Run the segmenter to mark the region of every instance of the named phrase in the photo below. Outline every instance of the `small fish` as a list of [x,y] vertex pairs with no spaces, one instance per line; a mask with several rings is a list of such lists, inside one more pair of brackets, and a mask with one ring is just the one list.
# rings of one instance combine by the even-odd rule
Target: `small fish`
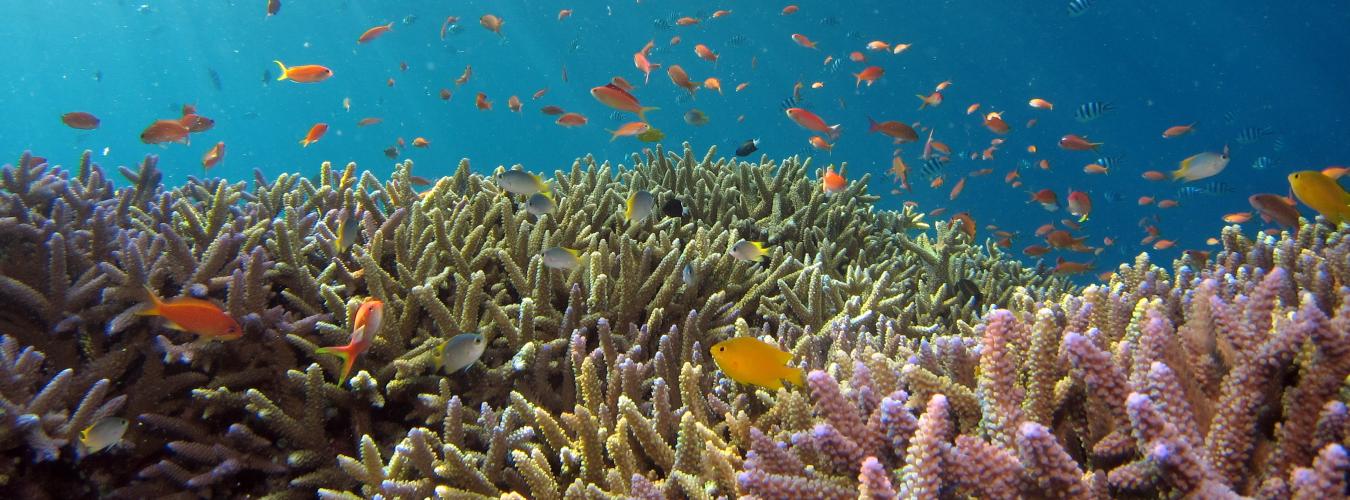
[[480,110],[485,111],[490,111],[492,108],[492,101],[490,101],[485,93],[480,91],[476,93],[475,102],[475,107]]
[[150,289],[146,287],[147,301],[151,305],[135,314],[139,316],[161,316],[167,321],[166,326],[171,329],[190,332],[204,337],[221,340],[234,340],[243,336],[243,330],[234,318],[223,311],[218,305],[206,300],[187,297],[175,298],[164,302]]
[[299,141],[303,148],[311,144],[318,141],[326,132],[328,128],[327,123],[315,123],[309,130],[304,138]]
[[568,270],[572,270],[576,268],[580,265],[580,250],[557,246],[546,249],[542,254],[543,264],[547,267],[555,269]]
[[225,151],[225,144],[223,141],[218,143],[203,155],[202,160],[203,172],[205,172],[218,164],[223,158]]
[[278,60],[273,61],[280,69],[281,75],[275,80],[290,80],[299,83],[315,83],[323,81],[331,77],[333,73],[331,69],[320,65],[304,65],[288,67]]
[[1333,224],[1339,224],[1343,222],[1350,222],[1350,194],[1338,184],[1336,180],[1319,171],[1308,170],[1291,173],[1287,177],[1294,196],[1301,202],[1321,214]]
[[742,239],[733,245],[729,253],[738,260],[743,261],[760,261],[766,257],[768,253],[762,242],[749,241]]
[[273,16],[278,14],[281,7],[281,3],[280,0],[267,0],[266,7],[266,11],[267,17]]
[[554,122],[557,124],[564,127],[576,127],[585,125],[588,123],[588,119],[579,113],[571,112],[573,113],[564,113]]
[[699,276],[693,262],[686,264],[682,270],[681,275],[682,282],[688,287],[692,288],[696,287],[699,281]]
[[527,212],[538,217],[546,214],[553,213],[556,209],[556,204],[550,196],[541,192],[530,195],[525,204]]
[[833,166],[827,166],[826,172],[822,176],[822,189],[824,193],[828,195],[837,193],[845,189],[847,184],[845,179],[834,170]]
[[1272,142],[1272,151],[1277,152],[1282,151],[1285,147],[1285,143],[1282,137],[1276,137]]
[[1069,0],[1067,8],[1067,12],[1070,17],[1076,17],[1082,15],[1088,11],[1092,5],[1093,0]]
[[501,29],[505,22],[498,16],[491,14],[485,14],[480,17],[480,25],[486,29],[493,32],[499,36],[502,36]]
[[1240,130],[1235,139],[1237,143],[1246,145],[1255,143],[1267,136],[1273,134],[1272,128],[1266,127],[1249,127]]
[[1194,131],[1195,123],[1192,123],[1188,125],[1178,125],[1167,128],[1162,134],[1162,138],[1174,138],[1189,134]]
[[1264,156],[1259,157],[1252,163],[1251,168],[1255,170],[1264,170],[1268,169],[1272,166],[1273,162],[1271,158]]
[[211,83],[213,88],[217,91],[221,91],[223,87],[222,84],[221,78],[218,72],[212,68],[208,68],[207,71],[208,78]]
[[376,117],[366,117],[359,120],[356,125],[359,127],[364,127],[381,123],[383,121],[382,118]]
[[524,195],[530,195],[541,192],[546,193],[550,191],[549,186],[539,177],[534,174],[518,169],[504,170],[496,176],[496,180],[499,187],[510,193]]
[[1252,194],[1248,199],[1250,204],[1261,216],[1264,221],[1268,222],[1273,221],[1284,227],[1299,227],[1299,213],[1292,200],[1282,195],[1264,193]]
[[1059,147],[1066,150],[1075,151],[1097,151],[1103,143],[1097,143],[1089,142],[1086,138],[1073,134],[1069,134],[1061,137],[1059,141]]
[[696,108],[693,108],[686,112],[683,117],[684,121],[688,124],[694,126],[702,126],[708,124],[710,120],[704,112]]
[[337,239],[335,243],[339,252],[346,252],[352,245],[356,243],[360,236],[360,222],[357,215],[353,212],[344,210],[339,216],[338,227],[335,235]]
[[1079,217],[1078,222],[1083,222],[1087,221],[1092,210],[1091,198],[1084,192],[1070,189],[1067,198],[1067,205],[1069,213]]
[[412,142],[412,146],[419,148],[425,148],[429,147],[429,141],[423,137],[415,137]]
[[339,378],[339,383],[346,381],[357,357],[367,351],[372,344],[382,325],[383,309],[383,302],[373,297],[364,300],[359,307],[352,324],[352,331],[348,345],[318,348],[314,353],[336,355],[344,361]]
[[884,135],[891,137],[900,143],[913,142],[917,141],[918,135],[914,128],[902,122],[893,120],[881,122],[878,122],[869,116],[869,132],[878,132]]
[[443,371],[449,375],[469,368],[481,357],[487,347],[484,337],[477,333],[462,333],[447,340],[437,347],[434,365],[436,371]]
[[189,127],[184,125],[178,120],[166,120],[157,120],[147,127],[140,135],[142,142],[148,144],[156,144],[174,142],[180,142],[184,144],[190,144],[189,135],[190,131]]
[[660,109],[655,107],[643,107],[634,96],[611,82],[605,85],[592,88],[591,95],[598,101],[605,105],[617,110],[635,113],[641,122],[646,122],[645,113]]
[[651,213],[655,203],[655,198],[650,192],[643,190],[639,190],[632,193],[626,201],[624,215],[626,222],[631,222],[635,220],[640,221],[646,218]]
[[390,21],[390,23],[373,27],[368,29],[359,36],[357,43],[361,44],[370,42],[387,32],[391,31],[394,23]]
[[622,136],[636,136],[648,131],[652,127],[647,123],[642,121],[625,123],[615,130],[605,130],[611,134],[611,142]]
[[759,138],[748,140],[739,146],[735,151],[735,155],[738,157],[745,157],[757,151],[760,140]]
[[916,94],[916,97],[922,101],[920,107],[917,109],[921,110],[927,107],[938,107],[943,101],[943,96],[940,91],[936,91],[931,94],[926,96],[921,94]]
[[92,114],[85,112],[70,112],[62,115],[61,120],[64,124],[72,128],[84,130],[89,130],[96,129],[100,123],[100,119]]
[[983,295],[976,283],[968,279],[959,279],[955,284],[955,289],[970,299],[973,299],[973,304],[976,311],[980,310],[983,299]]
[[122,439],[129,427],[130,423],[127,419],[118,417],[106,417],[80,431],[79,440],[80,447],[79,452],[80,456],[86,456],[117,445]]
[[869,87],[877,80],[884,75],[884,69],[879,66],[869,66],[860,72],[852,74],[855,78],[855,88],[857,88],[865,81]]
[[667,217],[685,217],[689,215],[688,208],[684,206],[683,202],[677,198],[671,198],[662,205],[662,213]]
[[813,49],[818,49],[815,42],[814,42],[804,35],[794,33],[791,35],[791,39],[800,46]]
[[827,134],[831,140],[837,139],[840,133],[840,125],[826,125],[825,121],[817,115],[809,111],[802,108],[788,108],[785,112],[787,116],[803,128],[812,131]]
[[1029,106],[1038,109],[1053,110],[1054,108],[1053,104],[1045,99],[1038,98],[1034,98],[1029,100]]
[[1171,179],[1190,182],[1214,176],[1223,171],[1229,163],[1229,148],[1225,146],[1222,153],[1203,152],[1187,158],[1181,161],[1178,169],[1171,173]]
[[737,337],[717,343],[711,347],[710,352],[718,368],[731,379],[739,383],[755,385],[772,390],[783,388],[783,379],[797,386],[804,386],[804,373],[802,369],[786,365],[792,358],[791,353],[785,352],[775,346],[751,337]]
[[640,133],[635,136],[639,141],[651,143],[658,142],[666,136],[661,130],[654,127],[651,127],[644,132]]
[[1095,101],[1091,101],[1077,107],[1074,112],[1074,118],[1081,123],[1085,123],[1093,121],[1101,117],[1107,113],[1115,110],[1115,107],[1110,103]]
[[943,174],[944,168],[948,161],[938,156],[932,156],[920,167],[920,173],[927,179],[931,181],[942,176]]

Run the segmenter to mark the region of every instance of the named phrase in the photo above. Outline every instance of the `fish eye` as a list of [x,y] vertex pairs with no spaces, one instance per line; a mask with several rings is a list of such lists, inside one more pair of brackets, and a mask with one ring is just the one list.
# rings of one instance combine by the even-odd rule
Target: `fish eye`
[[725,351],[725,347],[719,347],[718,350],[719,352],[723,352]]

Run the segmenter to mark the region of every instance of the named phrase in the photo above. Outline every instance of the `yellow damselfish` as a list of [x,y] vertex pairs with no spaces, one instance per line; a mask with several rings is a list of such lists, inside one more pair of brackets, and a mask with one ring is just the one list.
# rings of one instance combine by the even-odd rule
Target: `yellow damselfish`
[[1350,222],[1350,194],[1336,182],[1336,180],[1321,172],[1309,170],[1290,173],[1288,177],[1294,196],[1301,202],[1317,211],[1334,224],[1338,224],[1342,222]]
[[802,369],[788,366],[787,362],[791,359],[792,354],[781,350],[773,345],[751,337],[738,337],[720,342],[711,347],[711,354],[717,366],[729,377],[739,383],[751,384],[770,389],[777,389],[783,387],[782,381],[786,380],[798,386],[804,386],[804,373]]

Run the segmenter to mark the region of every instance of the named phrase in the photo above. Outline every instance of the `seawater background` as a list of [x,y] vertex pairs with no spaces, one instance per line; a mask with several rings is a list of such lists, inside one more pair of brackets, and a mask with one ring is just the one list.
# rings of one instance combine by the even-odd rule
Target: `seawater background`
[[[1035,242],[1030,233],[1039,225],[1068,215],[1047,214],[1001,180],[1021,159],[1048,158],[1054,170],[1023,169],[1024,188],[1086,189],[1096,208],[1084,232],[1096,246],[1105,235],[1120,242],[1097,261],[1105,269],[1140,250],[1138,219],[1157,214],[1164,237],[1178,239],[1177,249],[1198,248],[1221,227],[1220,214],[1249,209],[1244,198],[1254,192],[1286,192],[1288,171],[1346,163],[1350,77],[1343,55],[1350,52],[1350,5],[1335,1],[1268,2],[1263,0],[1167,2],[1096,1],[1087,15],[1070,18],[1064,1],[800,1],[797,15],[779,16],[785,2],[496,2],[284,0],[280,15],[266,18],[263,1],[81,1],[0,3],[4,61],[0,68],[0,153],[10,156],[27,149],[69,166],[83,149],[111,151],[96,160],[106,166],[133,165],[147,153],[159,155],[170,185],[200,174],[200,157],[217,141],[227,142],[226,160],[210,174],[249,181],[255,167],[271,178],[282,172],[314,173],[323,159],[387,174],[393,163],[381,153],[398,138],[427,137],[431,148],[404,150],[422,176],[446,175],[463,156],[480,172],[517,163],[537,172],[566,168],[580,155],[629,164],[629,154],[648,145],[627,137],[611,143],[603,130],[621,125],[587,91],[617,75],[641,84],[631,54],[654,38],[653,62],[682,65],[694,79],[720,77],[725,95],[700,90],[694,102],[683,102],[662,68],[634,93],[644,104],[663,108],[649,116],[671,149],[689,140],[699,153],[714,144],[726,155],[745,139],[760,137],[762,152],[774,158],[806,151],[808,134],[783,116],[779,104],[796,82],[824,81],[824,89],[805,89],[806,106],[845,130],[833,153],[816,153],[823,162],[848,162],[849,178],[872,172],[871,192],[882,195],[885,208],[915,199],[926,210],[941,206],[972,213],[981,227],[990,223],[1022,232],[1012,251]],[[958,152],[981,151],[994,135],[964,109],[978,101],[982,111],[1002,110],[1014,130],[994,161],[955,160],[948,167],[948,186],[934,190],[915,172],[914,192],[893,196],[885,172],[893,147],[888,138],[866,133],[867,116],[923,123]],[[1173,198],[1179,184],[1143,182],[1139,171],[1171,169],[1185,156],[1225,145],[1233,145],[1233,163],[1217,179],[1236,188],[1231,195],[1191,199],[1171,210],[1135,206],[1139,195]],[[153,119],[177,117],[182,103],[193,103],[217,124],[186,147],[141,145],[137,136]],[[915,44],[903,55],[867,52],[868,61],[887,70],[880,82],[855,92],[851,74],[863,68],[846,57],[872,39]],[[1069,132],[1107,143],[1102,153],[1124,159],[1109,176],[1088,176],[1080,170],[1097,155],[1058,150],[1055,140]],[[262,81],[263,72],[278,73],[271,60],[330,66],[336,76],[318,85]],[[548,103],[588,115],[590,126],[563,130],[537,110]],[[1072,108],[1087,101],[1109,101],[1120,109],[1090,124],[1073,121]],[[941,108],[916,112],[915,93],[928,93],[942,80],[954,81]],[[91,111],[104,121],[97,131],[73,131],[59,122],[61,113]],[[1244,127],[1269,127],[1276,133],[1255,145],[1239,145],[1233,140]],[[963,196],[948,202],[949,188],[959,176],[989,166],[995,174],[968,180]],[[304,150],[296,144],[315,121],[331,124],[326,138]],[[354,43],[365,28],[395,21],[394,31],[367,45]],[[478,26],[478,16],[491,12],[506,20],[502,39]],[[1200,122],[1192,136],[1163,141],[1164,127]],[[707,112],[713,123],[697,129],[680,118],[692,106]],[[462,30],[440,41],[439,27],[446,15],[459,15]],[[716,66],[693,55],[693,44],[705,43],[722,57]],[[495,104],[491,113],[473,109],[476,91],[484,91]],[[788,37],[799,32],[818,42],[821,51],[798,47]],[[514,93],[527,103],[523,114],[507,112],[506,99]],[[917,171],[921,145],[906,145],[903,158]],[[1053,113],[1027,108],[1031,96],[1055,102]],[[697,27],[672,26],[679,15],[705,18]],[[1258,155],[1275,160],[1269,171],[1249,168]],[[834,73],[821,64],[826,54],[845,59]],[[470,63],[473,79],[459,88],[453,82]],[[358,118],[383,117],[380,125],[356,128]],[[436,97],[442,86],[455,92],[450,103]],[[732,9],[730,17],[706,19],[716,9]],[[556,21],[560,8],[575,9],[571,19]],[[218,72],[223,87],[214,89],[207,71]],[[528,96],[544,86],[549,94],[533,103]],[[1030,143],[1041,149],[1035,157],[1024,152]],[[732,92],[739,82],[751,82],[745,92]],[[1274,152],[1275,136],[1286,146]],[[678,34],[684,43],[666,46]]]

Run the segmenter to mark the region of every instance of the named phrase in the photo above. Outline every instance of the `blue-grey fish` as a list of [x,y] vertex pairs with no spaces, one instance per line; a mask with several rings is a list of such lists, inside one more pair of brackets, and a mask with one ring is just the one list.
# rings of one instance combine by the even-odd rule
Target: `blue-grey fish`
[[346,252],[359,239],[360,233],[360,221],[359,216],[354,212],[345,210],[340,212],[335,244],[339,252]]
[[1272,143],[1272,150],[1276,152],[1281,152],[1285,147],[1285,143],[1282,136],[1277,136]]
[[1238,144],[1251,144],[1259,141],[1263,138],[1273,133],[1272,129],[1268,127],[1248,127],[1239,131],[1238,135],[1235,139]]
[[728,38],[726,42],[726,46],[733,47],[742,47],[748,43],[748,39],[744,35],[740,34],[734,34]]
[[1237,117],[1236,113],[1233,111],[1226,111],[1223,116],[1224,121],[1228,124],[1232,124],[1236,121]]
[[113,446],[121,441],[130,424],[128,420],[120,417],[107,417],[80,431],[79,442],[81,446],[82,456],[92,454]]
[[447,340],[436,348],[435,368],[448,374],[452,374],[461,370],[465,370],[474,364],[481,356],[485,350],[486,344],[484,337],[480,334],[474,333],[462,333]]
[[538,217],[546,214],[553,213],[556,209],[556,204],[551,196],[545,194],[541,192],[530,195],[525,204],[527,212]]
[[838,26],[841,22],[840,18],[830,15],[832,16],[826,16],[821,18],[818,23],[823,26]]
[[212,68],[208,68],[207,71],[209,80],[213,88],[217,91],[222,91],[222,83],[221,78],[218,72]]
[[683,118],[686,123],[693,126],[702,126],[709,123],[709,118],[704,112],[696,108],[692,108],[684,114]]
[[1075,17],[1080,16],[1088,11],[1092,5],[1093,0],[1070,0],[1067,7],[1068,16]]
[[690,288],[695,287],[699,281],[699,276],[696,268],[692,262],[686,264],[682,270],[681,277],[684,284]]
[[547,267],[555,269],[570,270],[577,268],[580,264],[580,250],[557,246],[546,249],[542,254],[543,264]]
[[1178,198],[1188,198],[1202,196],[1215,196],[1234,193],[1236,189],[1225,182],[1219,181],[1212,181],[1199,186],[1186,186],[1178,189],[1177,194]]
[[626,201],[624,214],[626,222],[631,222],[635,220],[641,221],[650,215],[655,203],[655,198],[650,192],[643,190],[639,190],[632,193]]
[[1091,101],[1077,107],[1074,112],[1074,116],[1076,120],[1082,123],[1086,123],[1097,119],[1105,114],[1114,110],[1115,108],[1111,103],[1096,101]]
[[1266,170],[1272,166],[1273,162],[1268,156],[1262,156],[1255,159],[1251,166],[1252,169],[1259,170]]
[[273,80],[273,76],[270,69],[265,69],[262,75],[261,81],[264,86],[268,86]]

